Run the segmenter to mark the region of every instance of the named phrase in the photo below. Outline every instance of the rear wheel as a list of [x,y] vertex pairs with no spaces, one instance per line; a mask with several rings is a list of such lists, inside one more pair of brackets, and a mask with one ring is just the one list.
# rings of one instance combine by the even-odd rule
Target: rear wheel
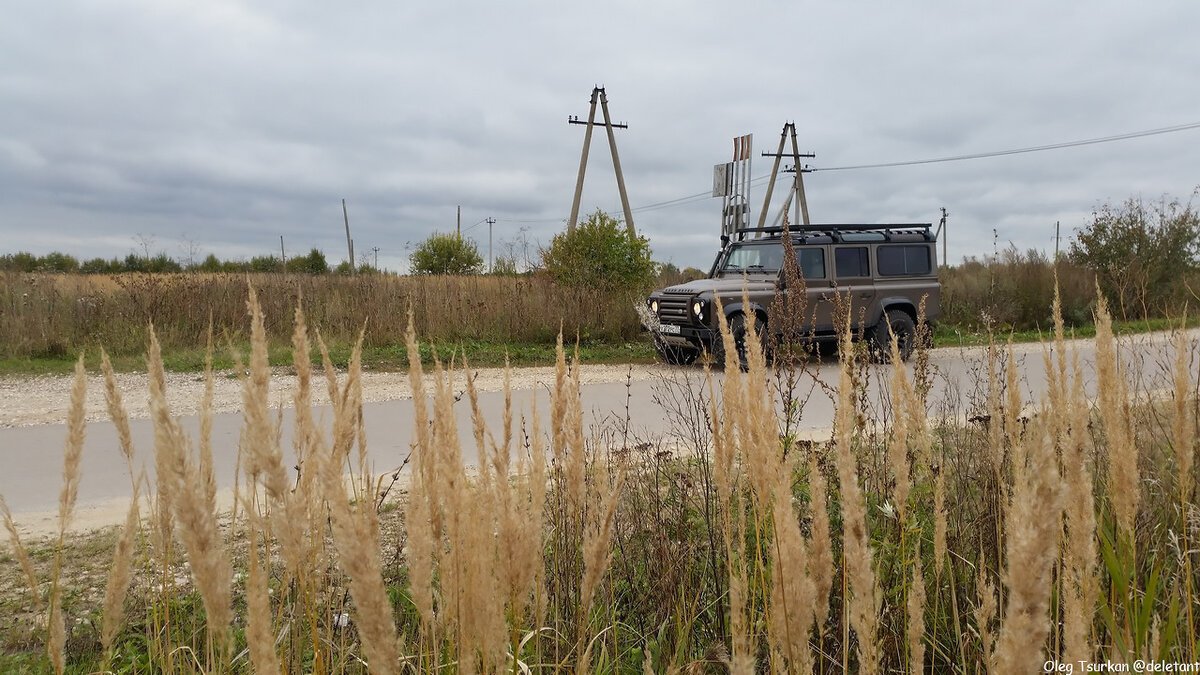
[[881,323],[875,327],[872,337],[872,350],[876,359],[882,362],[891,361],[891,333],[895,334],[899,355],[902,361],[906,361],[911,354],[916,344],[917,334],[915,323],[911,315],[901,309],[886,310]]

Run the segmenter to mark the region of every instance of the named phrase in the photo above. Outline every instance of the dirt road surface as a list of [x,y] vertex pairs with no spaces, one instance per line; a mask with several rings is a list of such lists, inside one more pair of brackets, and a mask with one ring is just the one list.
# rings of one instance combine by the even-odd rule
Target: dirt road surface
[[[45,535],[57,528],[57,508],[71,377],[0,377],[0,489],[25,535]],[[606,437],[606,445],[652,441],[670,442],[679,429],[679,417],[671,412],[680,390],[706,391],[706,375],[701,367],[582,365],[580,372],[585,417],[594,437]],[[122,521],[131,491],[131,479],[106,410],[102,377],[88,378],[87,425],[77,514],[71,529],[86,530]],[[413,439],[411,388],[405,373],[365,373],[363,379],[365,429],[370,458],[379,474],[402,467]],[[979,403],[987,353],[981,348],[939,348],[929,353],[935,383],[930,397],[930,414],[964,415]],[[241,420],[241,384],[237,377],[224,372],[215,379],[213,444],[220,488],[233,487]],[[1167,392],[1173,352],[1168,333],[1122,338],[1122,358],[1139,389],[1150,392]],[[807,370],[796,390],[806,399],[799,432],[816,439],[829,438],[833,415],[832,393],[838,382],[838,362],[827,357]],[[153,479],[153,435],[148,416],[146,375],[120,374],[118,385],[132,420],[136,471],[144,470]],[[512,395],[516,419],[530,418],[535,399],[544,430],[554,378],[553,368],[525,368],[512,371]],[[169,373],[167,385],[170,405],[191,436],[198,431],[197,411],[204,383],[197,373]],[[1045,389],[1043,346],[1032,344],[1013,347],[1024,400],[1033,402]],[[481,408],[490,429],[499,430],[504,409],[504,369],[476,369]],[[272,377],[271,404],[282,412],[285,461],[295,463],[290,453],[293,412],[290,399],[295,379],[287,369],[276,369]],[[469,405],[465,398],[455,405],[464,452],[474,461]],[[1078,340],[1067,343],[1081,357],[1089,393],[1094,388],[1093,340]],[[890,366],[868,366],[870,398],[883,404]],[[314,386],[314,416],[328,425],[331,415],[323,385]],[[1198,368],[1197,343],[1200,331],[1189,332],[1193,371]],[[717,372],[712,375],[718,397],[725,374]],[[457,393],[465,388],[461,372],[453,385]]]

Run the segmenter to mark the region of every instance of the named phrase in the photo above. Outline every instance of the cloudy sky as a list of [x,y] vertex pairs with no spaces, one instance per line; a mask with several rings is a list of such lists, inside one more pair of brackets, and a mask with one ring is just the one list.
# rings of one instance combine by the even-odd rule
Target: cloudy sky
[[[334,264],[347,256],[340,200],[346,199],[357,254],[369,253],[382,267],[404,271],[411,248],[434,231],[452,232],[460,204],[464,229],[487,257],[489,216],[495,253],[530,253],[566,227],[584,135],[568,116],[586,117],[592,86],[605,86],[614,120],[630,125],[616,135],[637,230],[649,238],[657,260],[706,268],[717,245],[720,200],[710,198],[713,165],[729,160],[735,135],[754,133],[753,177],[766,177],[783,122],[794,121],[814,172],[805,177],[814,222],[935,222],[943,205],[949,212],[949,258],[987,255],[998,245],[1053,250],[1056,221],[1066,237],[1101,203],[1168,196],[1187,201],[1200,181],[1200,128],[1069,148],[950,162],[836,171],[827,169],[1007,151],[1200,123],[1200,2],[814,2],[611,1],[598,3],[250,0],[57,0],[9,4],[0,35],[0,252],[60,250],[84,258],[162,251],[175,258],[240,258],[277,253],[282,235],[290,255],[320,247]],[[594,136],[582,209],[621,212],[604,135]],[[760,179],[750,197],[756,215],[765,191]]]

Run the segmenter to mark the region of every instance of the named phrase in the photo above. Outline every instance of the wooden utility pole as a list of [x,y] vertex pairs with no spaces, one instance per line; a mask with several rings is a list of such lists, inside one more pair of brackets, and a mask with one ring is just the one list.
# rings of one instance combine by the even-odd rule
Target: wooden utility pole
[[280,236],[281,250],[281,258],[284,269],[286,272],[286,263],[287,261],[284,246],[284,236],[282,235]]
[[349,265],[352,274],[354,270],[354,257],[353,242],[350,235],[350,231],[348,221],[348,213],[345,200],[343,197],[342,202],[347,242],[348,247]]
[[457,206],[457,218],[456,233],[457,239],[461,240],[461,206]]
[[629,125],[612,123],[609,112],[605,89],[597,86],[593,90],[590,102],[590,108],[587,122],[580,121],[577,116],[571,116],[568,120],[569,124],[586,124],[586,131],[572,207],[567,232],[573,232],[578,220],[578,215],[593,129],[596,124],[595,118],[597,103],[601,106],[616,178],[624,214],[625,222],[630,233],[636,233],[626,190],[616,144],[614,132],[615,128],[626,129]]
[[489,226],[488,250],[489,254],[488,263],[489,261],[488,268],[489,273],[492,273],[493,269],[492,242],[492,236],[493,226],[496,221],[493,217],[489,217],[485,220]]
[[[804,170],[801,163],[801,158],[811,158],[816,156],[812,153],[800,153],[795,126],[792,122],[784,123],[778,148],[775,153],[763,153],[763,157],[773,157],[774,161],[759,219],[759,228],[764,227],[774,187],[782,157],[787,156],[791,157],[795,164],[794,168],[795,174],[792,189],[784,203],[780,215],[781,219],[796,199],[797,214],[795,220],[807,227],[810,221],[803,179]],[[785,155],[784,147],[790,137],[791,153]]]

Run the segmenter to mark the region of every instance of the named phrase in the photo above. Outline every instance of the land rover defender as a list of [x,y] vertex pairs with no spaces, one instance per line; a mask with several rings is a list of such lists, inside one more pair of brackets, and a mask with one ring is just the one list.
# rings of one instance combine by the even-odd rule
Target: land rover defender
[[716,313],[718,297],[744,365],[746,327],[752,319],[760,335],[782,336],[780,326],[771,326],[769,314],[778,294],[801,291],[787,288],[782,274],[785,236],[791,236],[806,297],[798,337],[818,341],[836,339],[835,301],[848,302],[852,333],[868,338],[877,352],[886,353],[890,348],[889,324],[896,337],[902,359],[910,355],[917,339],[918,308],[924,299],[924,320],[931,325],[940,317],[940,286],[936,254],[936,238],[930,224],[835,224],[798,227],[749,228],[737,230],[717,256],[708,277],[653,292],[646,301],[652,318],[649,325],[659,356],[669,364],[688,364],[707,351],[719,361],[723,353]]

